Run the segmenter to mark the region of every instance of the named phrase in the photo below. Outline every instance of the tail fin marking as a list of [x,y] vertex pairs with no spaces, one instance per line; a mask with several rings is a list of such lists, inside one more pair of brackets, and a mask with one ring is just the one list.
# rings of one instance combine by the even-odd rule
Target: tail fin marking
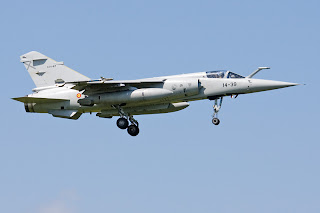
[[66,66],[65,66],[63,62],[58,62],[40,53],[35,51],[30,52],[25,54],[20,57],[21,59],[20,61],[24,64],[32,79],[37,87],[42,87],[51,86],[62,82],[85,81],[89,81],[89,78],[73,70]]

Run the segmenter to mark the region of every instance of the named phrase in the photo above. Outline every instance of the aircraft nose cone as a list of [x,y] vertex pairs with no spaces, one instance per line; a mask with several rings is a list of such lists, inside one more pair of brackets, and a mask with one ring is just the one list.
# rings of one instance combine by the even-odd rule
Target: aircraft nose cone
[[254,92],[258,92],[261,91],[277,89],[293,86],[300,85],[297,83],[286,82],[278,81],[268,80],[254,79],[256,80],[250,80],[249,82],[251,81],[250,90]]

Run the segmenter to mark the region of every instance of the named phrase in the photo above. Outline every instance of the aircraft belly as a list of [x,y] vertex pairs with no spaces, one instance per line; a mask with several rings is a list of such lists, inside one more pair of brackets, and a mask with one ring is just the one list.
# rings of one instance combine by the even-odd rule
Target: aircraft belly
[[[181,102],[179,103],[172,103],[164,104],[150,105],[131,107],[123,107],[123,110],[132,115],[152,114],[165,113],[173,112],[181,110],[189,106],[189,103],[185,102]],[[102,110],[100,113],[97,113],[97,116],[102,117],[106,117],[119,116],[118,110],[114,109],[110,109],[106,110]]]

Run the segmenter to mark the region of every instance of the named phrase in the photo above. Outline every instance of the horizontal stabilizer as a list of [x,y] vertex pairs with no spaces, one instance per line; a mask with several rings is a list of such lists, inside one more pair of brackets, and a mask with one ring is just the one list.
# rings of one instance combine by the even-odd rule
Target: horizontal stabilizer
[[26,97],[21,97],[13,98],[11,99],[25,103],[51,103],[55,102],[68,101],[68,99],[59,99],[43,98],[30,97],[24,96]]

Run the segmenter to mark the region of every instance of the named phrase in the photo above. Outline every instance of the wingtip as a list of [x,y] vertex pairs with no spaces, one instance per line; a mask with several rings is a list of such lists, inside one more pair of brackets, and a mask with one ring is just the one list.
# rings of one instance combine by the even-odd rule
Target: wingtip
[[22,102],[20,99],[22,97],[15,97],[10,99],[13,99],[11,100]]

